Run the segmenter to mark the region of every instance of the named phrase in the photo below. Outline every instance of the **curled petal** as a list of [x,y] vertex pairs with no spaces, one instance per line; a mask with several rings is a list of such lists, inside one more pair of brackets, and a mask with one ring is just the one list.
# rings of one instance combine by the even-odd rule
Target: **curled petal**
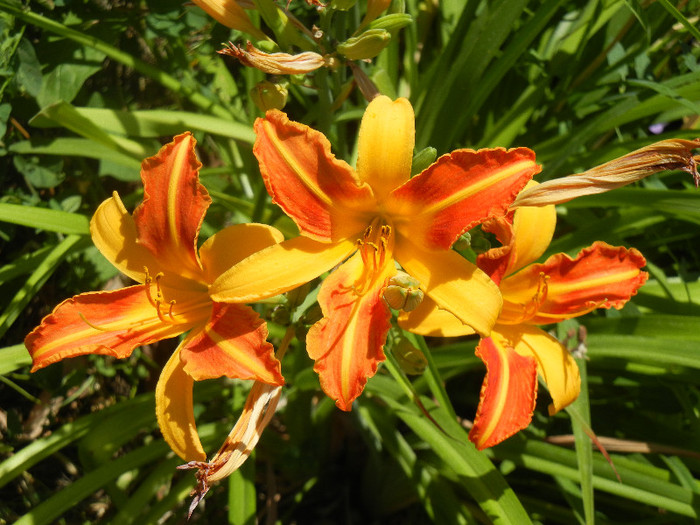
[[378,200],[382,200],[393,190],[409,180],[415,139],[415,119],[413,109],[409,101],[403,97],[393,101],[385,96],[378,96],[371,101],[362,118],[359,134],[357,170],[359,178],[371,186]]
[[180,357],[180,350],[185,340],[172,355],[164,367],[159,378],[156,388],[156,413],[159,426],[165,440],[173,451],[180,457],[186,461],[204,461],[206,457],[197,432],[193,409],[193,378],[185,372]]
[[391,311],[382,298],[382,291],[388,279],[396,272],[393,262],[390,257],[373,275],[368,275],[369,270],[364,266],[361,254],[357,254],[326,278],[319,293],[318,300],[325,318],[312,326],[307,336],[307,351],[315,363],[314,369],[319,375],[321,386],[328,396],[335,400],[339,409],[350,410],[353,402],[361,393],[369,377],[375,375],[378,364],[385,359],[383,349],[390,326]]
[[261,224],[236,224],[223,229],[205,241],[199,250],[200,259],[206,272],[207,282],[212,282],[234,265],[253,254],[272,245],[283,241],[284,237],[278,230],[270,226]]
[[429,249],[449,249],[463,232],[492,217],[505,215],[517,194],[541,168],[535,163],[534,153],[526,148],[498,149],[458,150],[441,157],[425,170],[391,193],[387,200],[387,208],[394,217],[397,227],[402,234]]
[[284,113],[271,109],[264,119],[258,119],[254,125],[257,137],[254,149],[264,181],[274,203],[278,204],[296,223],[302,234],[320,241],[337,241],[363,231],[368,222],[361,212],[374,206],[371,188],[359,181],[351,167],[336,158],[330,151],[330,144],[322,134],[305,125],[290,121]]
[[291,74],[300,74],[307,73],[331,64],[326,58],[317,53],[308,51],[294,55],[283,53],[266,53],[254,47],[251,42],[248,42],[245,50],[240,46],[236,46],[231,43],[218,53],[232,56],[240,61],[243,65],[261,70],[265,73],[276,75]]
[[191,133],[185,133],[175,137],[172,142],[161,149],[158,154],[143,161],[141,175],[144,186],[144,199],[134,212],[133,216],[138,234],[138,242],[149,249],[160,262],[163,267],[170,268],[173,272],[197,280],[201,279],[202,269],[197,253],[197,238],[205,214],[211,200],[206,190],[199,182],[198,172],[201,165],[197,158],[194,150],[196,142]]
[[46,316],[40,325],[25,338],[25,344],[32,357],[34,371],[65,358],[88,354],[108,355],[118,358],[127,358],[136,347],[178,335],[190,329],[199,319],[195,316],[180,324],[165,322],[160,318],[168,315],[162,311],[160,317],[144,286],[139,285],[108,292],[96,292],[80,294],[59,304],[50,315]]
[[250,256],[223,273],[210,287],[210,295],[215,302],[252,302],[265,299],[288,291],[312,280],[340,263],[356,250],[355,242],[347,240],[332,244],[315,241],[306,237],[301,236],[273,245]]
[[622,308],[649,276],[640,269],[647,263],[640,252],[633,248],[614,247],[602,242],[597,242],[583,250],[573,259],[565,254],[558,254],[551,257],[543,264],[534,264],[502,281],[500,287],[505,301],[499,323],[514,324],[525,322],[532,324],[547,324],[582,315],[596,308]]
[[[501,279],[513,273],[535,261],[543,254],[549,245],[553,236],[556,224],[556,213],[554,205],[538,207],[520,207],[506,216],[492,219],[482,225],[483,230],[494,234],[501,243],[501,247],[493,248],[478,256],[477,263],[480,268],[488,273],[495,282],[499,283]],[[537,186],[537,182],[531,181],[527,187]]]
[[440,309],[434,301],[428,297],[424,297],[422,301],[417,308],[410,312],[401,312],[398,319],[399,325],[402,329],[424,336],[449,337],[455,337],[475,334],[474,329],[464,323],[458,318],[446,310]]
[[266,383],[280,385],[285,383],[280,371],[280,363],[274,356],[274,347],[266,341],[268,334],[266,324],[253,309],[243,305],[214,303],[211,318],[203,328],[192,333],[187,343],[183,347],[181,352],[185,371],[196,380],[210,379],[223,376],[242,379],[253,379]]
[[605,192],[634,182],[658,172],[668,170],[682,170],[691,174],[697,187],[700,180],[696,159],[693,155],[693,149],[700,148],[700,139],[691,140],[669,139],[652,144],[579,174],[563,177],[545,182],[538,186],[522,192],[512,206],[538,206],[563,203],[577,197]]
[[476,355],[482,359],[488,369],[482,386],[480,400],[476,416],[469,437],[479,450],[496,445],[529,425],[535,406],[537,391],[537,368],[535,360],[531,357],[519,355],[505,340],[493,336],[482,339],[476,350]]
[[482,335],[487,335],[495,323],[502,305],[501,295],[495,283],[483,272],[456,252],[450,250],[428,251],[419,247],[403,237],[399,237],[396,246],[396,259],[407,272],[421,283],[421,287],[430,298],[441,308],[446,310]]
[[253,25],[250,19],[237,0],[193,0],[193,2],[218,22],[230,28],[238,30],[249,34],[260,40],[264,40],[268,38],[262,31]]
[[553,415],[575,401],[580,392],[581,381],[578,366],[568,350],[558,341],[542,330],[536,327],[527,325],[510,326],[498,325],[492,333],[492,337],[496,340],[510,341],[512,345],[519,354],[534,357],[537,363],[537,369],[545,384],[552,398],[552,402],[549,407],[549,414]]

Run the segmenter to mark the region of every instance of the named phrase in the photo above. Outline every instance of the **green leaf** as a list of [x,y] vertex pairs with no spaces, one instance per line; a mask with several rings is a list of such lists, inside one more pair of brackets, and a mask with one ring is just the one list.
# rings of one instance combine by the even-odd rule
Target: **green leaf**
[[0,316],[0,337],[2,337],[34,296],[57,268],[60,263],[72,252],[81,248],[81,242],[86,238],[76,235],[69,235],[62,241],[47,255],[46,259],[39,264],[24,284],[15,295]]
[[85,235],[89,234],[89,219],[83,215],[50,209],[5,203],[0,203],[0,221],[8,222],[24,226],[67,234]]
[[0,375],[4,375],[31,364],[32,360],[24,344],[18,344],[0,349]]

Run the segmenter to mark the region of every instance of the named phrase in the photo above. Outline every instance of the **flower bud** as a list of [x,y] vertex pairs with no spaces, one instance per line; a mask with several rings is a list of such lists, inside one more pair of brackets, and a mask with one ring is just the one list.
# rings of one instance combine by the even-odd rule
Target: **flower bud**
[[368,24],[367,28],[368,30],[377,29],[383,29],[389,31],[399,30],[413,22],[413,18],[411,15],[403,13],[394,13],[382,17]]
[[429,166],[434,163],[437,157],[437,150],[433,147],[426,147],[414,155],[412,161],[411,174],[414,175],[420,173]]
[[288,94],[287,88],[280,84],[273,83],[269,81],[262,81],[250,90],[250,96],[255,104],[263,113],[271,109],[283,109],[286,103]]
[[389,307],[398,310],[409,312],[415,309],[421,302],[424,296],[424,292],[419,288],[420,284],[418,280],[399,270],[396,275],[390,279],[388,284],[383,291],[383,298]]
[[424,372],[428,365],[427,359],[423,353],[409,341],[403,337],[397,340],[392,348],[392,352],[402,370],[409,375],[419,375]]
[[352,37],[337,46],[337,51],[351,60],[359,60],[372,58],[376,56],[390,43],[391,35],[388,31],[381,29],[374,29],[363,32],[358,37]]

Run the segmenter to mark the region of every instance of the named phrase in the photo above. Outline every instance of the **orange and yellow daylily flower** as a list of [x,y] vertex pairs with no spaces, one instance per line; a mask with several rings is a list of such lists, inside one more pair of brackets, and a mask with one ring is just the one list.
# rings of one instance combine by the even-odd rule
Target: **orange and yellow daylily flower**
[[[503,297],[503,308],[489,337],[482,337],[476,352],[486,365],[487,373],[482,386],[480,401],[470,438],[480,450],[495,445],[529,425],[535,407],[538,373],[546,385],[552,398],[548,413],[554,414],[567,406],[577,398],[580,390],[580,379],[578,367],[566,348],[553,337],[538,327],[586,314],[597,308],[621,308],[647,279],[647,273],[640,270],[647,262],[638,250],[611,246],[599,241],[582,251],[573,259],[562,253],[551,256],[542,264],[531,264],[544,253],[552,238],[556,221],[554,206],[537,207],[521,207],[507,217],[491,220],[481,228],[494,234],[503,245],[479,256],[478,265],[498,283]],[[473,333],[448,312],[442,310],[433,302],[426,300],[414,311],[401,316],[399,322],[404,329],[431,336],[458,336]]]
[[516,195],[538,170],[533,152],[525,148],[510,149],[458,150],[443,156],[417,176],[410,178],[415,130],[413,109],[407,99],[392,100],[381,95],[370,103],[362,119],[359,134],[357,170],[332,155],[328,140],[320,133],[302,124],[290,121],[283,112],[272,110],[255,124],[257,139],[254,148],[266,186],[273,200],[295,221],[302,235],[264,249],[239,263],[212,284],[210,291],[215,301],[254,301],[288,291],[341,264],[322,284],[318,298],[324,317],[307,333],[307,350],[320,377],[321,386],[341,410],[348,410],[384,358],[383,348],[390,325],[391,311],[381,294],[397,270],[396,263],[420,283],[420,288],[432,301],[483,335],[489,334],[503,303],[497,287],[487,275],[450,248],[461,233],[489,218],[505,214]]
[[284,382],[272,345],[267,343],[267,326],[250,307],[239,304],[223,304],[212,300],[208,288],[226,269],[256,251],[282,241],[281,233],[269,226],[252,224],[230,226],[211,237],[197,250],[198,234],[211,199],[198,179],[200,165],[195,153],[195,140],[189,132],[176,137],[156,155],[143,161],[141,175],[144,186],[144,200],[130,216],[116,192],[99,206],[90,223],[92,239],[99,250],[116,268],[140,284],[112,291],[84,293],[62,302],[24,341],[33,359],[33,371],[69,357],[87,354],[97,354],[125,358],[137,347],[189,332],[163,368],[156,390],[156,412],[161,430],[170,447],[184,459],[202,461],[206,458],[194,423],[192,389],[194,381],[226,376],[280,385]]

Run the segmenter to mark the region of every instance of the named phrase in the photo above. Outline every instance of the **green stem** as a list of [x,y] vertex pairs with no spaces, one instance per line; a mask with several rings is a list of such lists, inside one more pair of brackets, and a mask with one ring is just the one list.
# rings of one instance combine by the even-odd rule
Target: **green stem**
[[13,15],[27,23],[77,42],[82,45],[98,50],[112,59],[125,65],[154,80],[170,90],[186,98],[192,103],[204,111],[223,118],[231,118],[231,113],[223,107],[214,103],[202,94],[185,87],[174,77],[122,51],[102,40],[70,28],[64,25],[17,6],[7,0],[0,0],[0,10],[4,11]]

